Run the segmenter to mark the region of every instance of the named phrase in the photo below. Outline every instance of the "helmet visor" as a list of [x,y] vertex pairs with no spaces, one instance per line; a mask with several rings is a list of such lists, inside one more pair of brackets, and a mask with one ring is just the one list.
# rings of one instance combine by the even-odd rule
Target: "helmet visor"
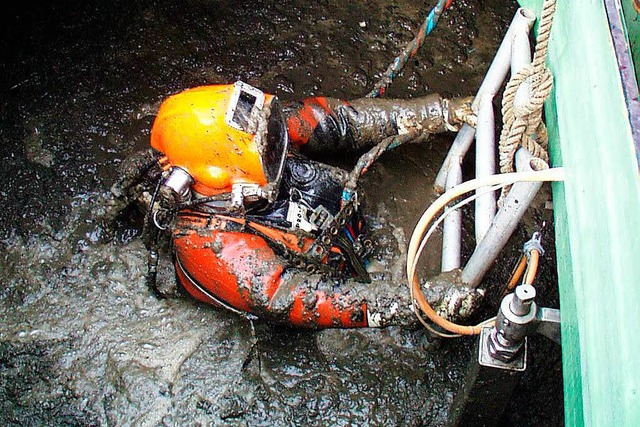
[[271,113],[268,119],[266,141],[262,158],[263,166],[268,182],[277,184],[281,177],[288,147],[288,134],[281,106],[277,98],[273,98],[271,105]]

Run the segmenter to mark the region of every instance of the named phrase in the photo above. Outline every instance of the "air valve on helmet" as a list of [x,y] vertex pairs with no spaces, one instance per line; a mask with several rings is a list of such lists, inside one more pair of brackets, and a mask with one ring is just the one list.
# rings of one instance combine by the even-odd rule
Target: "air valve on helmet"
[[162,185],[162,189],[169,192],[176,201],[183,202],[189,199],[191,194],[190,188],[194,181],[188,172],[179,167],[172,167],[169,175]]

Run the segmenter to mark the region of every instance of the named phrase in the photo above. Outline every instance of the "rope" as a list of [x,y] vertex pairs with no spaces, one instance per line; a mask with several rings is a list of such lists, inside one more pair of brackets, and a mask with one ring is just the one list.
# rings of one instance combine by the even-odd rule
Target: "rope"
[[[420,136],[420,132],[416,130],[412,130],[407,133],[399,135],[393,135],[386,138],[360,157],[355,166],[345,180],[341,203],[344,207],[351,199],[356,190],[358,180],[381,155],[387,151],[395,148],[401,145],[415,140]],[[427,137],[427,134],[422,137]]]
[[[527,66],[511,77],[504,91],[502,103],[503,126],[500,137],[499,146],[499,161],[501,173],[514,172],[514,158],[516,150],[521,146],[527,149],[531,154],[548,162],[549,158],[547,153],[548,141],[547,129],[542,119],[542,108],[553,87],[553,77],[545,64],[554,13],[556,6],[556,0],[544,0],[534,56],[531,64]],[[520,86],[526,82],[530,83],[531,97],[525,105],[515,106],[514,102],[516,93]],[[504,188],[501,197],[502,201],[509,191],[509,187]]]
[[375,85],[373,90],[366,95],[367,98],[375,98],[384,94],[388,87],[404,67],[410,58],[414,56],[422,45],[425,39],[434,29],[441,15],[451,4],[453,0],[438,0],[438,2],[430,11],[413,40],[406,45],[402,51],[389,66]]

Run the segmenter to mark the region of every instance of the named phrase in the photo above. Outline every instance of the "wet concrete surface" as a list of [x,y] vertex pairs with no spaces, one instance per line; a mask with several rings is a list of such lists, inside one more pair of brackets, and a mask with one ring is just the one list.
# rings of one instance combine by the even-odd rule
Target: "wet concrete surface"
[[[318,2],[214,1],[194,0],[183,2],[59,2],[9,6],[3,14],[0,41],[0,200],[4,201],[0,214],[0,424],[5,425],[279,425],[444,425],[450,403],[460,387],[472,345],[469,339],[450,341],[433,340],[422,330],[297,331],[256,322],[255,334],[246,320],[179,297],[157,300],[145,286],[146,255],[135,219],[123,222],[113,242],[103,243],[98,219],[122,158],[148,145],[150,127],[158,104],[167,96],[188,87],[243,80],[289,101],[318,94],[352,99],[363,95],[421,22],[430,6],[410,1]],[[462,0],[444,14],[433,34],[388,92],[388,97],[411,98],[437,91],[444,96],[473,95],[517,5],[496,1]],[[416,220],[433,197],[431,185],[452,136],[440,136],[421,146],[409,145],[384,156],[363,181],[372,194],[370,208],[408,238]],[[559,350],[537,339],[538,354],[510,406],[505,425],[557,425],[562,423],[562,389]],[[517,255],[513,248],[502,256],[488,278],[489,297],[480,317],[494,314],[496,288],[505,281]],[[552,250],[540,272],[548,305],[558,307]],[[512,238],[515,249],[551,213],[541,209]],[[422,271],[426,274],[437,270],[438,250],[435,244]],[[160,280],[169,283],[174,277],[164,252]],[[472,229],[467,225],[465,251],[472,250]],[[337,158],[335,164],[348,164],[354,158]]]

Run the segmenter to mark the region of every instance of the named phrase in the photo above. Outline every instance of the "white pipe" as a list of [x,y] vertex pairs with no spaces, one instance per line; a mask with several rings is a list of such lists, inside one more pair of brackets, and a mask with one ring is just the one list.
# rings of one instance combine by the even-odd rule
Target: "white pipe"
[[[479,89],[473,107],[477,113],[477,103],[482,94],[488,94],[493,98],[502,85],[510,68],[513,41],[516,34],[521,34],[528,39],[529,31],[535,20],[535,15],[531,10],[519,7],[502,41]],[[470,147],[474,136],[475,130],[471,127],[467,125],[463,125],[447,155],[437,176],[434,184],[437,191],[442,191],[446,185],[447,175],[448,171],[452,164],[459,163]]]
[[[477,287],[510,237],[541,186],[543,182],[517,182],[512,187],[486,235],[477,247],[463,270],[461,278],[462,282],[471,287]],[[518,172],[528,172],[548,169],[548,164],[541,159],[534,157],[524,148],[519,148],[516,154],[516,168]]]
[[436,192],[441,193],[445,191],[446,184],[448,173],[452,165],[461,164],[466,154],[474,140],[475,129],[468,124],[464,124],[458,132],[453,142],[434,183],[435,189]]
[[[494,175],[496,166],[495,122],[493,106],[493,96],[488,94],[481,94],[479,99],[476,135],[476,160],[475,164],[476,178],[483,178],[489,176]],[[495,192],[487,192],[475,200],[475,231],[476,245],[480,243],[491,226],[492,222],[497,210]],[[482,192],[484,189],[478,189],[477,193]]]
[[[528,33],[521,32],[517,32],[514,36],[512,47],[511,66],[511,75],[513,76],[520,72],[524,67],[531,64],[532,58],[531,47]],[[514,102],[514,106],[520,106],[525,104],[530,99],[531,93],[529,80],[527,79],[518,89],[516,92]]]
[[[478,91],[478,95],[482,95],[487,94],[493,98],[501,87],[511,66],[511,60],[513,49],[513,41],[517,36],[528,39],[530,30],[536,18],[535,14],[531,10],[524,8],[519,8],[516,13],[504,38],[492,62]],[[478,107],[477,98],[473,105],[474,110]]]
[[[476,150],[476,177],[483,177],[495,174],[495,140],[494,115],[492,102],[495,94],[503,84],[510,66],[512,74],[523,67],[531,56],[529,40],[529,31],[536,17],[530,10],[521,8],[516,13],[509,28],[479,89],[473,106],[478,115],[478,130]],[[436,178],[435,185],[436,191],[441,191],[443,187],[451,188],[450,183],[461,183],[457,179],[458,170],[473,141],[476,130],[465,123],[458,133]],[[455,212],[444,221],[441,266],[443,273],[460,267],[460,259],[462,228],[461,213]],[[480,242],[491,225],[497,209],[496,204],[495,193],[489,192],[476,199],[475,231],[476,243]],[[514,72],[514,62],[518,68]]]
[[[447,215],[443,224],[443,236],[442,249],[441,268],[442,272],[447,272],[459,268],[461,264],[462,221],[462,211],[457,209]],[[460,163],[452,165],[448,174],[446,186],[448,190],[458,185],[462,182],[462,168]],[[446,212],[450,208],[444,208]]]
[[[474,100],[477,110],[476,151],[476,177],[481,178],[495,174],[496,169],[495,117],[493,107],[493,100],[498,87],[486,85],[485,89],[481,86],[478,96]],[[531,62],[531,53],[529,41],[529,31],[535,19],[535,15],[530,15],[526,9],[520,8],[514,19],[517,23],[512,34],[509,65],[512,76],[526,65]],[[495,192],[487,192],[475,200],[475,231],[476,245],[480,244],[490,227],[497,211]],[[521,98],[527,95],[526,91],[522,91]],[[500,64],[501,68],[506,64]]]

